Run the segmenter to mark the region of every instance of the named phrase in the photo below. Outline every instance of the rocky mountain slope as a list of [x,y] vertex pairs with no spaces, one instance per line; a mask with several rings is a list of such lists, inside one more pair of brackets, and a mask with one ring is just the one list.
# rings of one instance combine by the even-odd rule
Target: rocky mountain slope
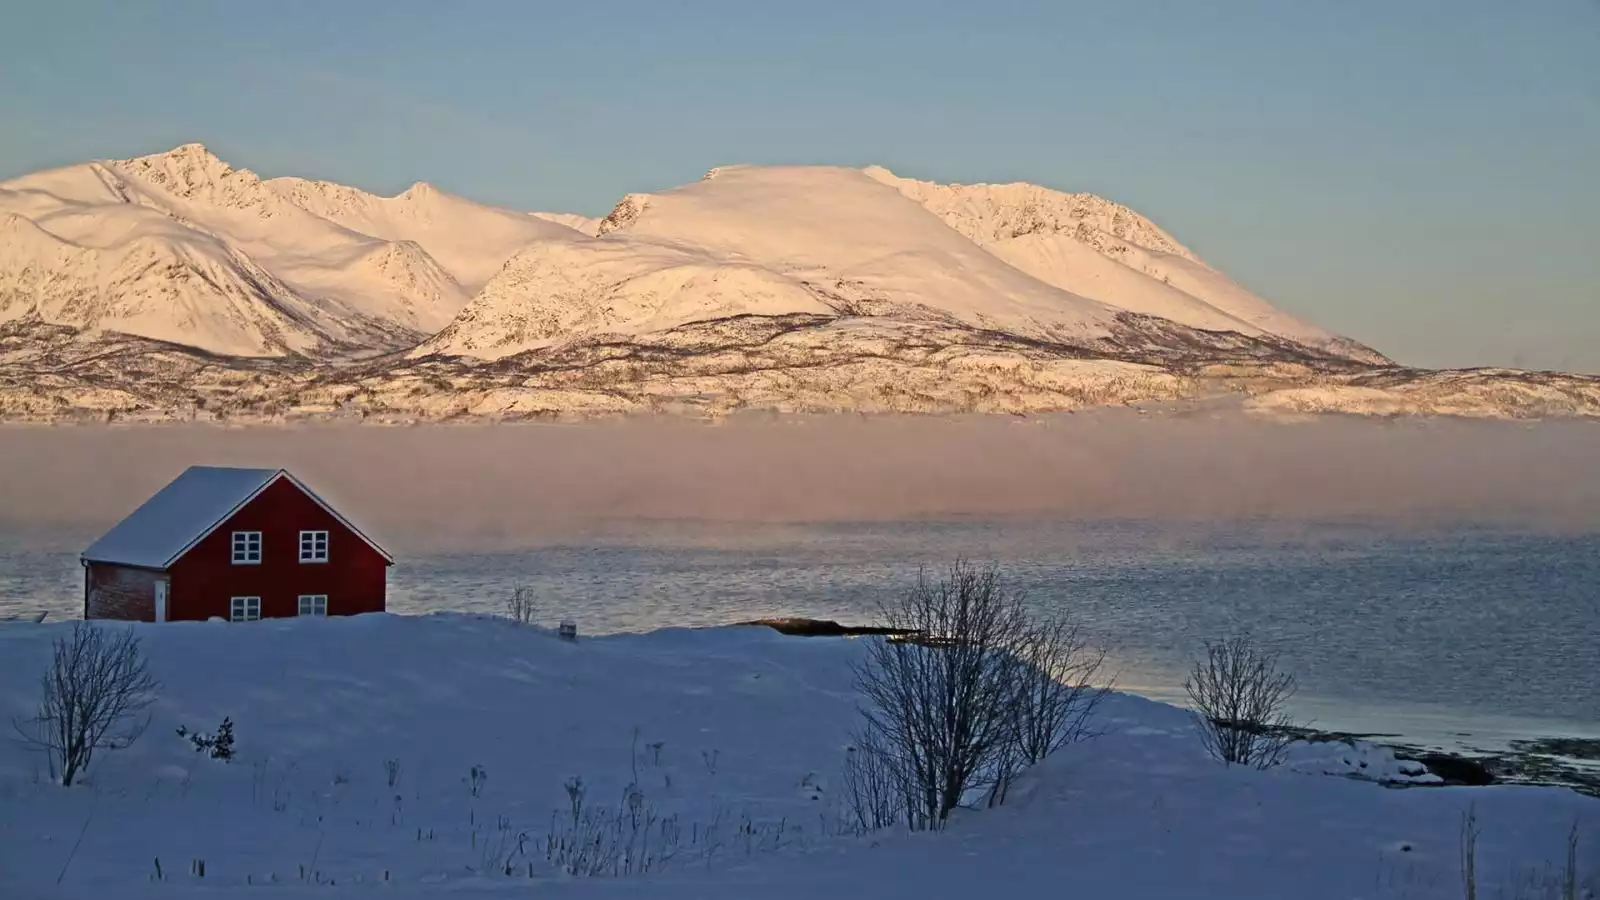
[[1236,284],[1142,215],[1094,195],[1064,193],[1032,185],[944,185],[905,179],[881,168],[724,166],[679,189],[625,196],[604,219],[494,209],[420,183],[391,198],[324,181],[258,177],[193,144],[151,156],[71,166],[0,183],[0,421],[347,419],[384,422],[542,417],[663,411],[718,415],[739,410],[1020,413],[1144,401],[1244,403],[1260,412],[1533,416],[1600,414],[1600,378],[1503,371],[1437,373],[1401,368],[1373,350],[1285,313]]

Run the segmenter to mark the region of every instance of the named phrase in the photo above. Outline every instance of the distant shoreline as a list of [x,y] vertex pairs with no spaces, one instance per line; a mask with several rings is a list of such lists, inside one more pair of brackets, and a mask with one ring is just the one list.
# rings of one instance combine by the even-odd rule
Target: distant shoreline
[[[1453,750],[1400,740],[1401,735],[1362,733],[1296,728],[1294,732],[1307,741],[1364,741],[1392,749],[1399,759],[1420,762],[1443,780],[1443,786],[1482,786],[1496,784],[1567,787],[1600,799],[1600,740],[1559,734],[1538,738],[1512,740],[1508,751]],[[798,617],[773,617],[736,623],[740,626],[766,626],[784,635],[802,637],[849,637],[908,634],[899,630],[874,626],[846,625],[833,620]]]

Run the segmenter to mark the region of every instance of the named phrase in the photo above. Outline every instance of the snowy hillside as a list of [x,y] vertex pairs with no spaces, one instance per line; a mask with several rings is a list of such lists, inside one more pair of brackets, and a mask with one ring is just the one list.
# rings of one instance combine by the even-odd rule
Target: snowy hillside
[[1276,334],[1374,362],[1386,362],[1379,354],[1276,310],[1213,269],[1152,222],[1128,208],[1091,194],[1069,194],[1030,184],[939,184],[902,178],[876,165],[864,172],[926,207],[957,231],[1014,266],[1050,284],[1123,309],[1166,318],[1197,328]]
[[390,241],[414,243],[470,291],[478,290],[520,247],[539,239],[569,237],[580,219],[568,223],[482,205],[439,190],[421,181],[395,197],[380,197],[357,189],[327,182],[287,177],[267,180],[265,186],[283,198],[319,216],[358,233]]
[[[629,196],[599,225],[599,239],[554,248],[532,247],[485,288],[448,330],[419,348],[418,353],[499,357],[594,333],[639,334],[705,320],[752,314],[828,313],[948,320],[1035,337],[1105,337],[1116,310],[1048,286],[981,250],[922,209],[855,170],[820,167],[733,167],[720,168],[699,182],[659,194]],[[530,318],[545,326],[528,329],[521,323]]]
[[0,183],[0,418],[16,421],[177,420],[277,421],[329,417],[382,422],[668,412],[720,415],[746,408],[812,412],[1042,412],[1110,403],[1233,400],[1260,414],[1592,416],[1600,409],[1600,380],[1583,376],[1495,371],[1433,373],[1398,367],[1374,350],[1282,312],[1217,271],[1145,217],[1105,199],[1024,184],[943,185],[901,178],[882,168],[722,166],[682,188],[625,195],[605,218],[504,210],[453,196],[421,181],[392,198],[325,181],[255,175],[192,143],[161,154],[69,166]]
[[602,219],[567,213],[534,212],[530,215],[540,219],[568,227],[590,236],[597,236]]
[[519,247],[531,240],[576,232],[529,216],[476,204],[421,185],[391,199],[340,186],[294,179],[263,180],[248,170],[235,169],[196,143],[161,154],[67,167],[0,183],[0,215],[8,223],[0,253],[0,318],[32,317],[96,334],[117,331],[233,356],[382,352],[409,345],[447,324],[475,289]]
[[[1094,720],[1102,736],[1064,749],[1025,777],[1000,809],[961,811],[944,833],[851,832],[841,777],[858,704],[849,669],[863,642],[782,637],[765,629],[672,630],[565,641],[509,621],[445,614],[411,618],[380,614],[355,618],[136,626],[161,688],[148,731],[130,750],[96,755],[84,781],[68,789],[49,783],[42,760],[14,741],[0,742],[0,892],[9,897],[247,897],[284,890],[321,896],[493,896],[707,898],[968,898],[993,893],[998,882],[1019,895],[1050,894],[1063,886],[1090,897],[1164,898],[1450,900],[1461,897],[1460,827],[1470,806],[1482,831],[1475,851],[1479,896],[1557,897],[1557,893],[1510,893],[1560,883],[1569,829],[1578,824],[1583,872],[1600,863],[1600,802],[1559,788],[1385,788],[1433,780],[1380,748],[1358,743],[1297,744],[1287,766],[1267,773],[1223,766],[1206,757],[1187,712],[1129,695],[1113,695]],[[546,843],[569,832],[575,795],[587,810],[647,821],[649,871],[619,877],[562,875]],[[0,623],[0,715],[28,716],[51,642],[71,625]],[[234,723],[235,757],[226,763],[195,752],[176,728],[213,732],[225,716]]]
[[307,301],[231,245],[208,234],[169,225],[167,220],[129,215],[146,221],[118,223],[120,235],[107,235],[96,245],[71,242],[20,216],[0,212],[0,320],[34,317],[95,332],[110,330],[187,343],[216,352],[239,355],[306,352],[337,327],[322,310]]
[[831,314],[835,311],[802,284],[758,265],[706,258],[702,253],[660,243],[612,238],[586,242],[548,241],[529,246],[513,256],[446,328],[411,352],[416,357],[439,355],[493,359],[568,342],[580,337],[651,333],[698,321],[744,315],[779,316],[794,313]]

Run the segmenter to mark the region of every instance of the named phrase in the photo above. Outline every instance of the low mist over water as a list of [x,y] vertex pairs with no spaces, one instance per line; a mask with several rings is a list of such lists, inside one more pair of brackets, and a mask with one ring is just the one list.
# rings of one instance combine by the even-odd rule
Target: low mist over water
[[1322,420],[1288,425],[1232,416],[1172,418],[1118,411],[1030,418],[821,418],[737,421],[715,425],[675,420],[539,426],[253,428],[163,427],[0,428],[0,521],[15,529],[109,526],[191,463],[289,468],[396,549],[515,547],[591,535],[640,518],[772,523],[1014,517],[1313,520],[1349,517],[1442,524],[1484,520],[1543,528],[1600,530],[1600,426],[1584,422],[1523,424],[1420,420]]
[[1324,725],[1422,734],[1572,732],[1600,726],[1600,663],[1593,640],[1600,623],[1600,428],[1592,425],[1348,420],[1277,424],[1239,418],[1165,418],[1123,411],[1036,419],[815,419],[708,424],[668,421],[549,426],[389,428],[0,428],[0,614],[33,609],[71,617],[82,607],[78,550],[191,463],[289,467],[397,553],[389,609],[407,614],[449,609],[497,613],[514,585],[532,587],[544,619],[575,618],[585,633],[727,623],[778,613],[865,621],[879,599],[956,556],[997,561],[1036,604],[1075,608],[1096,640],[1109,646],[1123,685],[1171,699],[1202,640],[1246,629],[1285,652],[1305,686],[1300,706]]

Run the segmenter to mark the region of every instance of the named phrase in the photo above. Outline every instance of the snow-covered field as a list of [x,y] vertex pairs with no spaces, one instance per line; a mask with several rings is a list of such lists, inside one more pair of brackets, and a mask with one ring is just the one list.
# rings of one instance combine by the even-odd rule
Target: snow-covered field
[[[1057,754],[1029,776],[1004,809],[963,812],[944,834],[855,836],[842,830],[838,780],[856,704],[848,665],[862,649],[858,641],[786,638],[760,628],[675,630],[564,641],[502,619],[445,615],[137,626],[162,689],[150,729],[132,749],[98,757],[81,785],[50,785],[43,761],[15,742],[0,743],[0,897],[405,896],[483,895],[832,898],[1072,895],[1127,898],[1461,898],[1459,832],[1469,806],[1483,829],[1477,852],[1479,897],[1556,897],[1568,830],[1578,823],[1588,872],[1600,864],[1600,802],[1561,789],[1385,787],[1373,780],[1418,780],[1379,747],[1330,744],[1299,746],[1288,766],[1268,773],[1226,768],[1206,758],[1186,712],[1151,701],[1114,694],[1097,719],[1104,735]],[[656,872],[624,878],[576,878],[554,872],[544,848],[579,777],[589,806],[616,809],[629,782],[640,785],[640,811],[655,813]],[[0,716],[27,715],[51,644],[70,624],[0,624]],[[179,725],[210,732],[226,715],[236,726],[238,756],[228,764],[201,756],[173,732]],[[188,874],[203,859],[204,878]]]

